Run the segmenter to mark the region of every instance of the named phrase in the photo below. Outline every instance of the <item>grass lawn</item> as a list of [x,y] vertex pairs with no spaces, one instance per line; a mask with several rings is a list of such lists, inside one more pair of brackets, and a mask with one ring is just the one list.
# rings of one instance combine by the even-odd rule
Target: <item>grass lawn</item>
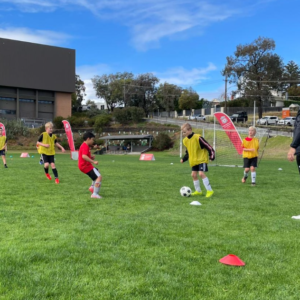
[[[155,161],[139,161],[139,156],[123,155],[110,155],[98,156],[100,169],[103,179],[101,194],[103,199],[91,199],[89,189],[90,179],[78,170],[76,161],[71,161],[69,155],[56,155],[56,163],[61,183],[57,185],[46,179],[37,154],[30,158],[20,158],[20,153],[8,153],[8,169],[0,168],[1,191],[0,230],[1,247],[0,254],[0,299],[10,300],[79,299],[138,299],[178,299],[182,300],[195,299],[263,299],[299,299],[300,290],[299,261],[300,220],[292,220],[291,216],[300,214],[299,177],[296,165],[285,160],[263,160],[257,170],[257,187],[250,187],[250,180],[245,184],[241,183],[243,168],[209,167],[208,176],[215,193],[209,200],[204,197],[182,198],[178,190],[185,185],[193,188],[189,164],[179,164],[179,157],[164,153],[155,153]],[[221,264],[218,260],[229,254],[236,254],[246,263],[246,267],[234,267]],[[202,206],[188,205],[193,199],[201,202]]]

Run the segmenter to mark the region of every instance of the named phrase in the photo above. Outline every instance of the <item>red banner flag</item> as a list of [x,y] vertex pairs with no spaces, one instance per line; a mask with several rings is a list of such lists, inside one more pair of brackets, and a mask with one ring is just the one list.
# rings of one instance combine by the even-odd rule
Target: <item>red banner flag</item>
[[6,136],[6,134],[5,127],[3,123],[0,123],[0,127],[2,128],[2,135],[5,136]]
[[241,155],[243,152],[242,144],[242,140],[238,132],[237,131],[235,126],[229,116],[224,113],[220,112],[217,112],[213,114],[215,115],[215,116],[218,120],[220,124],[224,130],[239,154]]
[[73,134],[71,128],[71,127],[68,121],[64,120],[63,121],[64,127],[67,137],[69,145],[70,151],[75,151],[74,141],[73,138]]

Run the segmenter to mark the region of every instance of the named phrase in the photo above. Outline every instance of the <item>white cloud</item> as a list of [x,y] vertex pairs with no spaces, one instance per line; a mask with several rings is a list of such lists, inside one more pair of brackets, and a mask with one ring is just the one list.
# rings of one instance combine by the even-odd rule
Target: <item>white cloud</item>
[[94,102],[99,102],[100,100],[101,99],[97,98],[96,93],[93,87],[92,81],[91,80],[94,76],[98,75],[100,76],[104,74],[110,73],[112,72],[111,68],[107,65],[103,64],[100,64],[96,65],[92,65],[94,66],[86,65],[76,67],[76,74],[80,76],[80,79],[84,81],[84,84],[86,88],[86,95],[84,101],[91,100],[96,101]]
[[122,0],[31,0],[0,0],[0,3],[4,3],[8,6],[27,12],[51,11],[64,9],[69,10],[82,8],[89,11],[96,16],[105,20],[118,22],[128,27],[132,35],[131,41],[134,47],[139,50],[146,50],[154,47],[158,47],[161,40],[165,38],[172,38],[183,33],[187,35],[196,33],[201,34],[205,28],[217,22],[223,21],[233,16],[245,14],[254,9],[255,6],[263,2],[276,1],[274,0],[252,0],[252,2],[231,0],[226,1],[216,0],[201,0],[197,1],[193,0]]
[[27,28],[15,28],[9,27],[11,28],[0,28],[0,37],[10,39],[29,42],[41,44],[54,45],[60,45],[65,44],[67,40],[71,38],[69,35],[62,33],[52,31],[40,30],[31,30]]
[[213,63],[209,63],[207,67],[203,68],[194,68],[190,70],[188,70],[182,67],[179,67],[167,70],[166,72],[160,73],[154,72],[155,76],[156,74],[160,80],[161,83],[166,82],[174,84],[181,86],[190,86],[199,84],[203,80],[207,79],[207,75],[208,73],[216,70],[217,68]]

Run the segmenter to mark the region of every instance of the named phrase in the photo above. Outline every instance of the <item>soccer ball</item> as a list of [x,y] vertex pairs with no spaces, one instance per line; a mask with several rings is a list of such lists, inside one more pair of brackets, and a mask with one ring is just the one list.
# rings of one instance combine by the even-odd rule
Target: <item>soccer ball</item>
[[181,196],[186,197],[187,197],[191,196],[191,192],[192,192],[190,188],[185,186],[183,186],[180,190],[180,192]]

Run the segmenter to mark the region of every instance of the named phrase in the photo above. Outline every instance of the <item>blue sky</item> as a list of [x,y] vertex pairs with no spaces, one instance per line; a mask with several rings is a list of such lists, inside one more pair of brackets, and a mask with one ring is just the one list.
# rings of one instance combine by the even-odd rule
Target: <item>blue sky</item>
[[[221,97],[224,92],[224,79],[220,73],[226,62],[226,57],[233,54],[237,45],[250,43],[260,36],[274,39],[276,43],[275,52],[280,55],[285,63],[292,60],[300,64],[299,14],[300,6],[299,0],[195,0],[0,0],[0,37],[76,49],[76,72],[85,83],[87,90],[86,99],[98,100],[92,87],[91,78],[97,75],[128,71],[136,75],[151,72],[164,82],[176,84],[184,88],[191,87],[199,93],[200,97],[210,100]],[[234,90],[234,85],[228,91]]]

